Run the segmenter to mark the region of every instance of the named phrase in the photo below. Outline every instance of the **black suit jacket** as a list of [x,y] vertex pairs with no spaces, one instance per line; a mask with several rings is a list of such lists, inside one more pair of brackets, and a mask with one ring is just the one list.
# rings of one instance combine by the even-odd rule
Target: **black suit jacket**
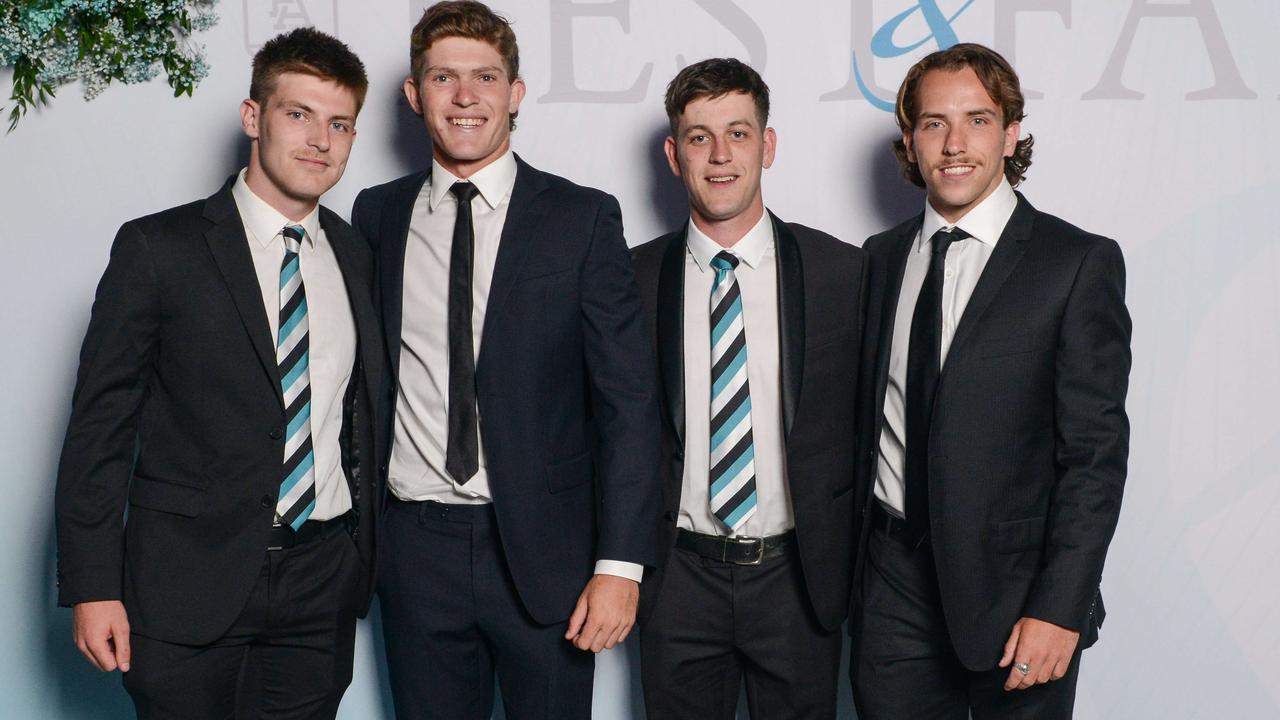
[[[966,667],[978,671],[994,667],[1013,625],[1024,615],[1080,631],[1082,648],[1094,643],[1103,614],[1099,585],[1106,551],[1117,523],[1127,464],[1129,426],[1124,404],[1130,367],[1131,322],[1124,303],[1125,272],[1121,252],[1115,241],[1087,233],[1033,207],[1019,193],[1017,206],[984,270],[956,330],[939,381],[929,439],[929,499],[931,532],[943,608],[954,648]],[[923,220],[919,216],[866,241],[872,276],[860,396],[865,441],[859,465],[859,510],[864,520],[871,509],[894,320],[908,250]],[[859,574],[866,557],[858,553]]]
[[[598,558],[653,565],[653,528],[659,493],[654,459],[658,451],[658,423],[651,351],[642,330],[639,301],[615,198],[535,169],[517,158],[517,173],[500,242],[476,364],[477,400],[493,502],[504,550],[520,599],[535,620],[546,625],[567,619]],[[380,293],[392,381],[385,384],[382,423],[389,439],[393,425],[403,316],[402,305],[405,249],[412,208],[430,173],[418,173],[363,191],[356,200],[352,219],[377,252]]]
[[[234,177],[213,197],[126,223],[118,232],[107,268],[99,284],[81,354],[71,417],[62,453],[56,493],[59,599],[61,605],[123,598],[133,632],[173,642],[204,645],[220,636],[241,611],[264,561],[283,466],[285,411],[271,334],[246,235],[231,192]],[[366,244],[336,215],[321,207],[321,222],[344,276],[357,331],[358,352],[345,403],[342,456],[357,516],[353,531],[365,569],[361,606],[367,609],[372,583],[376,467],[372,401],[383,354],[372,301],[372,258]]]
[[[792,498],[802,569],[815,619],[829,631],[839,627],[848,610],[853,554],[855,431],[855,393],[867,276],[862,250],[802,225],[782,222],[770,213],[775,232],[779,314],[781,386],[787,477]],[[658,523],[659,569],[641,585],[641,622],[651,611],[663,579],[663,568],[675,541],[682,486],[685,424],[683,298],[687,227],[635,248],[633,255],[651,333],[658,351],[663,391],[663,513]]]

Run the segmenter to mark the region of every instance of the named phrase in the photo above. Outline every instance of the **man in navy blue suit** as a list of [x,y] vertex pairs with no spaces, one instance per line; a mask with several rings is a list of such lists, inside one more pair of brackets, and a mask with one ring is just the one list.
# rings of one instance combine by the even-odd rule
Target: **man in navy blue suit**
[[391,443],[386,475],[390,493],[379,573],[379,588],[394,701],[399,718],[489,718],[496,670],[507,710],[523,717],[565,719],[590,717],[594,653],[625,640],[634,620],[643,568],[653,564],[658,497],[658,425],[652,352],[644,335],[640,302],[615,198],[532,168],[511,152],[510,136],[525,87],[519,75],[516,39],[507,21],[479,2],[441,2],[428,9],[411,35],[412,75],[404,83],[405,97],[425,123],[434,149],[431,169],[361,192],[352,217],[378,254],[381,301],[393,381],[386,384],[384,421]]

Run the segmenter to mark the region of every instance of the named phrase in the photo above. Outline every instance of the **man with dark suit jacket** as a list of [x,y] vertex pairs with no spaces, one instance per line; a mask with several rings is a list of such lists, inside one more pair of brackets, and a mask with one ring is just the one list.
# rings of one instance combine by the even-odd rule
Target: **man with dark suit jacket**
[[664,148],[672,172],[683,180],[691,203],[689,223],[634,250],[633,256],[662,376],[664,513],[658,524],[659,567],[641,586],[641,672],[648,717],[655,719],[733,719],[744,676],[751,716],[770,719],[835,718],[841,624],[848,609],[853,546],[854,402],[866,274],[862,251],[821,232],[776,218],[763,204],[760,179],[775,157],[776,132],[768,126],[769,90],[757,72],[736,59],[710,59],[686,67],[668,85],[665,102],[671,131]]
[[860,391],[860,542],[856,570],[851,673],[859,715],[864,720],[1071,717],[1081,649],[1093,644],[1104,615],[1099,587],[1105,555],[1117,522],[1126,472],[1129,429],[1124,403],[1130,366],[1131,321],[1124,304],[1124,265],[1118,244],[1038,211],[1014,189],[1030,164],[1032,137],[1018,139],[1024,104],[1017,76],[1002,56],[980,45],[964,44],[926,56],[908,72],[898,96],[897,117],[903,139],[894,145],[907,177],[928,192],[924,213],[865,242],[872,275]]
[[372,298],[373,257],[352,228],[317,201],[343,175],[367,82],[362,63],[342,42],[311,29],[300,29],[267,42],[255,57],[250,97],[240,106],[244,129],[251,140],[249,166],[210,198],[132,221],[120,228],[98,290],[84,343],[56,491],[59,603],[74,607],[75,642],[101,671],[120,669],[141,718],[225,718],[241,707],[263,718],[332,718],[350,678],[356,617],[366,612],[371,596],[377,495],[373,405],[383,354]]
[[611,196],[534,169],[512,153],[509,138],[525,87],[519,75],[516,38],[508,23],[479,2],[444,2],[429,7],[411,35],[412,75],[404,82],[405,97],[425,122],[433,147],[432,169],[360,193],[353,221],[376,247],[391,381],[387,385],[385,425],[393,439],[386,476],[391,493],[380,562],[379,594],[396,712],[399,718],[484,719],[490,717],[495,668],[510,717],[559,719],[590,718],[595,653],[623,641],[633,623],[643,566],[653,564],[653,527],[658,505],[655,377],[617,203]]

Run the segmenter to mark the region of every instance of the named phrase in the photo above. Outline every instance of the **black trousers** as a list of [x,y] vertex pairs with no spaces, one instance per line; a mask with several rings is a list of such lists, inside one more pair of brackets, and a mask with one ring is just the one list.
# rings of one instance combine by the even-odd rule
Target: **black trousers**
[[493,707],[495,670],[508,720],[590,720],[595,656],[575,648],[563,637],[568,621],[549,626],[537,625],[522,606],[507,566],[491,505],[449,505],[432,502],[409,503],[393,500],[384,519],[378,585],[392,693],[398,720],[489,720]]
[[841,643],[840,630],[824,631],[813,617],[794,544],[788,554],[751,567],[712,560],[679,548],[673,549],[651,615],[640,629],[642,683],[647,715],[652,720],[733,720],[744,678],[750,716],[756,720],[826,720],[835,717]]
[[1003,690],[1010,668],[996,668],[975,672],[964,668],[953,651],[942,611],[933,554],[928,543],[910,544],[874,528],[869,537],[867,564],[862,581],[863,603],[854,625],[850,672],[859,720],[969,720],[971,712],[973,720],[1068,720],[1072,714],[1081,653],[1077,651],[1065,678],[1022,690]]
[[324,535],[288,549],[264,552],[262,568],[245,607],[230,629],[213,644],[200,646],[181,645],[131,633],[131,670],[123,675],[124,685],[135,703],[140,720],[220,720],[248,717],[263,720],[330,720],[335,717],[342,696],[351,680],[361,561],[353,541],[341,523],[334,522]]

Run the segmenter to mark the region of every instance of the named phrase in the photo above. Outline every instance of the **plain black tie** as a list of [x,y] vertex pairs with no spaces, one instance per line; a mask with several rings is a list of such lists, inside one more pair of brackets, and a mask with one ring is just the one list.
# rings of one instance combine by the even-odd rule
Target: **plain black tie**
[[448,387],[448,438],[446,456],[446,469],[451,478],[460,485],[468,482],[478,471],[478,438],[474,346],[472,326],[472,285],[474,242],[471,201],[477,193],[476,187],[468,182],[457,182],[450,189],[458,204],[451,249],[448,303],[449,372]]
[[941,366],[942,306],[946,254],[952,243],[971,236],[956,227],[952,232],[942,228],[931,237],[932,253],[928,270],[914,309],[909,341],[906,382],[905,417],[905,468],[906,522],[915,536],[924,537],[929,531],[928,471],[930,427],[935,393]]

